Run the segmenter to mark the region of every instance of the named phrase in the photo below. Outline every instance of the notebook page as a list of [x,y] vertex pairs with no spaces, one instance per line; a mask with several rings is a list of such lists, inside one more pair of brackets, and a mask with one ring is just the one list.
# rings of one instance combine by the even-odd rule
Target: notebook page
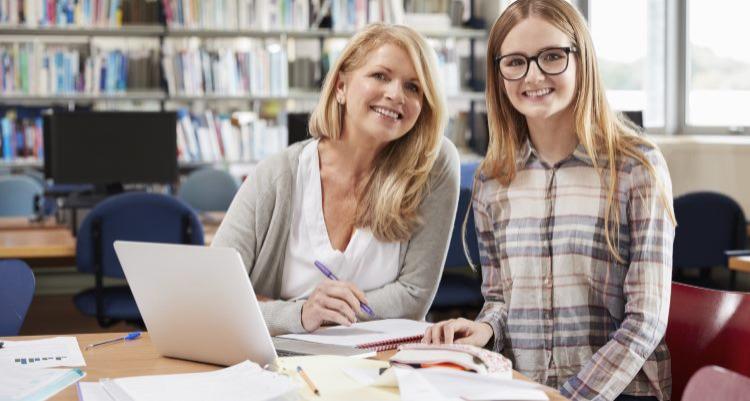
[[325,344],[331,344],[349,346],[355,347],[364,344],[387,342],[391,340],[418,336],[422,336],[426,330],[432,323],[423,322],[405,319],[388,319],[356,323],[349,327],[343,326],[326,327],[307,334],[286,334],[279,337]]
[[118,394],[123,394],[133,400],[144,401],[179,400],[184,401],[200,401],[213,399],[228,401],[264,400],[277,399],[298,389],[299,385],[293,381],[290,377],[264,370],[254,363],[246,361],[231,367],[213,372],[184,374],[145,376],[113,379],[103,382],[105,389],[112,396],[119,399]]

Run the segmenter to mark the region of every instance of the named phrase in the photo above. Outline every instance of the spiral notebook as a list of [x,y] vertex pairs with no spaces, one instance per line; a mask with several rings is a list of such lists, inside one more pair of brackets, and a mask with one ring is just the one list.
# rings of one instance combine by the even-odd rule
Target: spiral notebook
[[355,347],[379,352],[397,348],[400,344],[420,342],[424,333],[432,323],[403,319],[388,319],[356,323],[348,327],[344,326],[326,327],[307,334],[287,334],[279,337],[303,341],[326,344],[331,344]]

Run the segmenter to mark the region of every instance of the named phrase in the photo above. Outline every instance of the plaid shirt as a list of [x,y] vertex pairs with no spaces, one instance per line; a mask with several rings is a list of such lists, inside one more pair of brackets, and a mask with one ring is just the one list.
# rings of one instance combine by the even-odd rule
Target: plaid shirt
[[[610,254],[605,237],[606,190],[583,146],[579,145],[571,156],[553,166],[543,163],[528,140],[519,153],[517,176],[508,187],[480,175],[473,199],[483,276],[482,292],[486,303],[476,320],[492,325],[495,334],[494,348],[513,361],[514,368],[536,381],[561,390],[563,395],[576,400],[613,400],[621,393],[669,400],[671,392],[670,356],[664,340],[669,308],[674,227],[660,197],[660,188],[643,165],[632,159],[625,160],[618,170],[619,183],[616,197],[621,217],[618,247],[625,263],[620,263]],[[671,201],[671,183],[665,161],[658,149],[642,148],[655,169]]]

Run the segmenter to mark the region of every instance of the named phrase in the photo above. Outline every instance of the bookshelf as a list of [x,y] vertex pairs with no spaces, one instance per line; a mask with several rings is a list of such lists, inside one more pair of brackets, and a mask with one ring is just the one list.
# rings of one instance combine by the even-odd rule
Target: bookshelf
[[[126,25],[118,11],[111,9],[103,16],[71,11],[63,22],[58,19],[46,26],[20,23],[21,16],[9,21],[7,10],[0,12],[0,58],[19,55],[19,43],[30,43],[25,63],[40,52],[55,62],[63,54],[69,64],[79,68],[62,88],[55,85],[61,82],[54,71],[45,70],[52,87],[41,90],[31,84],[0,88],[0,119],[5,119],[7,111],[15,107],[34,107],[55,106],[73,110],[80,109],[105,110],[120,109],[181,110],[194,124],[191,128],[196,136],[216,131],[219,145],[199,137],[197,143],[205,145],[210,142],[212,151],[185,156],[187,149],[181,149],[180,165],[187,170],[207,165],[250,166],[268,152],[252,152],[231,158],[224,156],[223,136],[228,135],[241,143],[248,140],[240,131],[252,127],[281,135],[286,132],[286,114],[312,108],[319,96],[318,88],[329,64],[326,44],[330,41],[344,41],[353,35],[362,21],[362,14],[341,16],[353,9],[344,7],[349,3],[366,3],[373,11],[372,4],[381,4],[382,19],[394,18],[393,11],[382,11],[403,0],[332,0],[330,12],[345,22],[331,24],[332,28],[312,28],[300,25],[299,15],[285,14],[259,21],[241,9],[248,5],[265,3],[290,4],[292,9],[310,13],[311,22],[316,11],[310,9],[318,0],[280,0],[272,2],[254,2],[250,0],[167,0],[159,3],[160,22],[143,23],[131,18],[140,11],[132,3],[154,3],[147,0],[122,0],[130,10],[131,22]],[[449,103],[467,105],[470,117],[484,106],[483,81],[477,78],[476,43],[487,38],[487,30],[451,27],[443,29],[426,27],[417,31],[443,46],[438,54],[444,58],[452,55],[454,65],[445,69],[454,81],[451,87],[446,86]],[[221,70],[204,71],[203,58],[215,60],[223,49],[221,42],[248,41],[267,53],[270,44],[281,51],[282,69],[276,64],[265,65],[266,74],[284,75],[282,83],[273,88],[263,87],[259,90],[248,86],[238,91],[223,89],[236,86],[237,81],[209,88],[210,79],[226,79]],[[294,75],[293,61],[305,58],[291,50],[297,42],[318,52],[317,58],[301,67],[313,69],[302,85],[286,77]],[[165,60],[172,60],[176,66],[185,66],[171,57],[182,57],[189,46],[193,53],[192,79],[198,78],[190,88],[175,84],[187,82],[185,77],[170,76]],[[42,163],[27,155],[10,159],[0,151],[0,168],[40,168]],[[226,4],[239,8],[237,16],[224,23],[216,8]],[[152,75],[136,78],[129,75],[137,58]],[[468,65],[460,66],[462,56],[456,56],[455,43],[468,44]],[[196,5],[204,12],[212,7],[205,16],[187,15],[185,5]],[[228,134],[215,126],[228,120],[235,124],[234,133]],[[16,78],[15,84],[37,78],[30,68],[24,78]],[[471,117],[463,126],[473,136],[475,119]],[[120,72],[119,78],[105,82],[105,72]],[[243,126],[234,115],[237,110],[249,121]],[[87,19],[104,18],[104,25],[86,23]],[[286,145],[285,140],[271,140],[272,146]],[[16,72],[25,64],[11,60]],[[48,3],[69,4],[66,0],[44,0]],[[253,119],[267,119],[263,124],[256,124]],[[0,150],[4,139],[0,125]],[[242,53],[223,56],[229,60]],[[19,0],[21,7],[32,0]],[[116,70],[127,64],[131,70]],[[153,49],[147,55],[141,47]],[[274,110],[276,117],[269,117],[269,110]],[[185,48],[171,46],[183,43]],[[89,0],[96,4],[105,0]],[[178,16],[176,7],[183,7]]]

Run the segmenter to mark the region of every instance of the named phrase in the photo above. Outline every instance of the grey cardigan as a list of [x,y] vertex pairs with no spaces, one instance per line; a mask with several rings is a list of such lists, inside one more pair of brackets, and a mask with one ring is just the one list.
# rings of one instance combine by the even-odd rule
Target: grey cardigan
[[[271,335],[306,332],[301,323],[302,301],[279,300],[287,241],[290,231],[293,190],[296,178],[299,155],[309,140],[289,146],[286,150],[259,163],[240,188],[214,238],[212,246],[231,247],[239,251],[249,275],[255,292],[275,300],[259,304]],[[452,142],[443,137],[439,153],[429,178],[429,191],[419,210],[423,222],[408,241],[401,242],[399,275],[395,281],[365,294],[377,318],[400,318],[423,319],[433,299],[440,280],[455,217],[459,191],[459,161],[458,154]],[[367,319],[361,313],[358,318]]]

